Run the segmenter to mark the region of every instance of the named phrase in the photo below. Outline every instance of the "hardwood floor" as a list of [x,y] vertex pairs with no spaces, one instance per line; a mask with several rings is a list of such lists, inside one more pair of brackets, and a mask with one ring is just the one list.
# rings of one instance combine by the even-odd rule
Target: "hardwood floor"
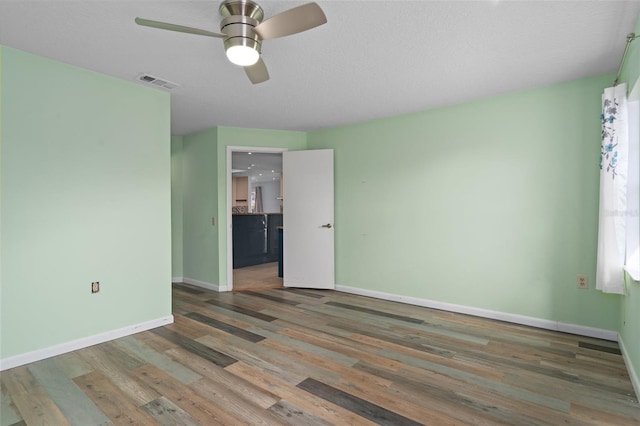
[[279,288],[283,286],[283,279],[278,276],[278,262],[273,262],[269,263],[234,269],[233,272],[233,291],[239,291],[272,288]]
[[236,293],[216,293],[183,284],[173,286],[174,324],[1,372],[1,425],[88,425],[101,424],[184,425],[244,424],[343,425],[387,424],[392,425],[432,424],[517,425],[599,424],[614,425],[640,424],[640,408],[616,343],[329,291],[274,289]]

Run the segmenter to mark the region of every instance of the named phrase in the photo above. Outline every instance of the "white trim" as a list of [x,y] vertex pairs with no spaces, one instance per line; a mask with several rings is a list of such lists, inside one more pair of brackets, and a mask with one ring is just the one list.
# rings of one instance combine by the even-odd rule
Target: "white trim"
[[636,395],[636,399],[640,402],[640,377],[636,371],[633,364],[630,360],[630,355],[627,351],[625,346],[621,335],[619,334],[618,341],[627,370],[631,380]]
[[98,334],[59,344],[45,348],[2,359],[0,359],[0,371],[5,370],[62,354],[81,349],[98,344],[144,331],[173,323],[174,319],[173,314],[155,319]]
[[227,221],[226,240],[227,263],[226,267],[227,271],[227,281],[226,285],[220,287],[220,291],[231,291],[233,288],[233,248],[232,243],[233,239],[232,230],[233,225],[232,202],[232,152],[249,152],[272,153],[281,153],[289,150],[286,148],[264,147],[234,146],[230,145],[226,147],[226,217]]
[[617,341],[618,337],[618,333],[614,331],[572,324],[526,316],[460,305],[387,293],[340,285],[336,285],[336,290],[338,291],[409,304],[419,306],[448,311],[466,314],[540,328],[608,340]]
[[215,284],[210,283],[189,278],[183,277],[181,282],[189,284],[217,292],[228,291],[228,287],[225,285],[222,286]]
[[182,283],[184,279],[184,278],[180,276],[181,277],[172,277],[171,280],[172,283]]

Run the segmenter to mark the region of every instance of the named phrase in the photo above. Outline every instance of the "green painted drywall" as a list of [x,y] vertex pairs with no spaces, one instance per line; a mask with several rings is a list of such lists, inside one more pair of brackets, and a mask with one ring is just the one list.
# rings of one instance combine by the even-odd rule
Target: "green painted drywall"
[[[0,168],[0,310],[2,306],[2,269],[2,241],[1,239],[2,233],[2,175]],[[2,61],[3,47],[0,43],[0,167],[2,163],[2,95]],[[0,334],[0,359],[2,357],[3,349],[2,338]],[[0,312],[0,333],[2,332],[1,322],[2,318],[1,310]]]
[[[0,169],[0,309],[2,308],[2,169]],[[0,45],[0,167],[2,164],[2,49],[2,45]],[[2,311],[0,310],[0,359],[2,357]]]
[[[0,244],[2,248],[0,325],[2,345],[0,357],[5,358],[171,315],[170,105],[169,94],[11,49],[3,46],[1,80],[2,136]],[[90,294],[91,281],[101,281],[101,293]]]
[[[636,375],[635,379],[636,383],[640,382],[640,283],[632,280],[627,275],[626,284],[626,294],[622,301],[620,337],[624,344],[628,356],[628,360],[633,366]],[[640,400],[640,394],[636,397]]]
[[183,189],[182,149],[183,143],[183,136],[171,136],[171,205],[172,253],[172,277],[178,278],[183,276],[183,197],[182,193]]
[[[629,49],[620,76],[620,82],[624,82],[628,83],[629,90],[631,90],[640,77],[640,38],[638,38],[629,45]],[[634,33],[640,37],[640,16],[635,23]],[[619,43],[623,43],[622,39]]]
[[[238,146],[284,148],[291,150],[301,150],[306,149],[306,139],[307,135],[305,132],[274,130],[248,129],[242,128],[218,127],[218,176],[218,217],[220,230],[226,230],[227,222],[226,200],[227,182],[226,151],[228,146]],[[227,251],[226,232],[220,232],[218,241],[219,261],[219,283],[227,286]]]
[[[620,336],[628,353],[628,361],[632,363],[636,376],[636,381],[640,383],[640,282],[634,281],[628,276],[626,278],[626,296],[621,299],[621,319]],[[640,39],[637,39],[631,43],[625,65],[621,74],[621,82],[627,82],[629,90],[632,90],[636,85],[640,85]],[[640,35],[640,16],[635,24],[635,33]],[[640,399],[640,394],[636,396]]]
[[218,225],[213,226],[211,220],[217,213],[217,133],[215,128],[183,137],[182,151],[183,167],[182,179],[183,213],[183,277],[210,284],[217,285],[218,269]]
[[[428,111],[309,133],[307,147],[335,149],[335,190],[336,284],[612,330],[619,329],[619,298],[594,290],[597,224],[600,95],[612,78],[610,74]],[[588,274],[591,290],[576,289],[576,274]]]

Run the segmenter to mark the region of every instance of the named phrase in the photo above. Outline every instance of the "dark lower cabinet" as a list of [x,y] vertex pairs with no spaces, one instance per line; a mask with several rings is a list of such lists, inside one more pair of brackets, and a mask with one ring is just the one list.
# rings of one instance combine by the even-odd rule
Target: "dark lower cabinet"
[[282,278],[283,276],[283,234],[284,232],[282,227],[278,227],[278,242],[279,246],[278,253],[278,277]]
[[283,225],[283,218],[282,214],[268,214],[267,230],[268,244],[269,262],[274,262],[278,260],[279,247],[278,228]]
[[250,214],[244,215],[233,215],[233,269],[265,263],[278,261],[279,244],[278,239],[277,227],[282,225],[282,214]]

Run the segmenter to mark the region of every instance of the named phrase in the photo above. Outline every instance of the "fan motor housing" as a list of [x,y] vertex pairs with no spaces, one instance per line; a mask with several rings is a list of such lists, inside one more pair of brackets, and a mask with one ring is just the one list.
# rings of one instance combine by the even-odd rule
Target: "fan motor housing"
[[259,24],[264,18],[264,13],[262,8],[256,3],[250,0],[227,0],[220,4],[219,11],[223,17],[238,16],[244,16],[256,20]]
[[261,45],[259,36],[253,31],[254,27],[260,23],[257,20],[243,16],[235,15],[223,19],[221,23],[221,30],[226,36],[223,41],[226,50],[227,49],[232,46],[244,45],[252,48],[261,53]]
[[261,54],[261,39],[252,29],[259,24],[264,17],[263,9],[255,2],[248,0],[227,0],[221,4],[219,10],[221,15],[225,17],[221,22],[220,29],[226,36],[223,41],[226,50],[230,47],[242,45],[254,49]]

